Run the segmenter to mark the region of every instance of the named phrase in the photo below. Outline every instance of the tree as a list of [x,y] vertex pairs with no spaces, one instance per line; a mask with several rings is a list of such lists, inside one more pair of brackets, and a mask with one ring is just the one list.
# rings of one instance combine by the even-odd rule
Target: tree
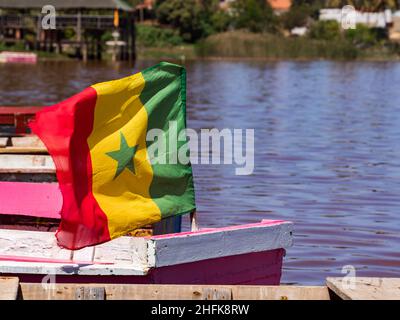
[[313,9],[308,5],[300,5],[296,6],[292,6],[289,11],[281,15],[281,21],[283,22],[283,26],[287,29],[290,30],[296,27],[300,27],[305,26],[312,15],[313,13]]
[[205,0],[201,1],[197,0],[165,0],[158,4],[156,9],[156,13],[159,23],[163,24],[167,24],[179,30],[183,40],[192,42],[198,39],[208,35],[213,31],[212,25],[210,18],[215,10],[215,0]]
[[237,0],[231,5],[234,11],[236,28],[240,29],[242,28],[247,29],[253,32],[257,32],[274,31],[277,29],[277,19],[271,7],[267,1],[263,0]]

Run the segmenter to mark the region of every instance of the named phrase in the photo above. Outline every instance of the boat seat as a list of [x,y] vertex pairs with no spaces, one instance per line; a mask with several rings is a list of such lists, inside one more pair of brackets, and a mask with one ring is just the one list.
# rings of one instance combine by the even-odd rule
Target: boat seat
[[[1,217],[24,217],[44,219],[59,220],[63,201],[61,192],[58,183],[44,183],[22,182],[10,182],[0,181],[0,229],[3,222],[10,219],[1,219]],[[135,230],[131,235],[139,236],[146,234],[152,229],[151,233],[155,235],[180,232],[181,230],[181,216],[175,216],[164,219],[154,225]],[[9,228],[9,222],[5,223]]]
[[33,107],[29,106],[30,107],[22,106],[0,106],[0,125],[6,125],[15,127],[15,133],[25,133],[29,131],[28,122],[34,117],[36,113],[44,107],[37,106]]
[[5,215],[15,215],[28,216],[42,218],[59,219],[62,205],[62,196],[57,183],[41,183],[19,182],[8,182],[0,181],[0,214]]

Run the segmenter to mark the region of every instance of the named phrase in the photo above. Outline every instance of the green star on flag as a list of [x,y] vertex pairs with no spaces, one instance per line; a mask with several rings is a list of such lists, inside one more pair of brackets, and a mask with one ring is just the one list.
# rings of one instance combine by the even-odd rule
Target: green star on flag
[[116,173],[114,177],[115,180],[123,171],[126,168],[132,172],[134,175],[135,173],[134,160],[133,161],[138,146],[129,147],[129,146],[122,132],[120,132],[121,141],[120,146],[120,150],[106,153],[107,155],[113,159],[118,162],[118,165]]

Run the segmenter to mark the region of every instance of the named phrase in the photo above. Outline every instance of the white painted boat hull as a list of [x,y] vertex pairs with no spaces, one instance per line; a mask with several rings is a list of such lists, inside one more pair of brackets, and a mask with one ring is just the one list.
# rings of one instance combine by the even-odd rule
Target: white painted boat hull
[[43,282],[55,280],[59,282],[92,283],[117,283],[202,284],[265,284],[278,285],[281,277],[282,261],[286,249],[292,245],[292,222],[263,220],[259,223],[239,226],[201,230],[197,231],[140,238],[136,237],[122,237],[95,247],[95,255],[92,261],[93,247],[74,251],[73,261],[70,260],[71,251],[57,247],[53,232],[44,232],[0,229],[0,274],[18,276],[24,282]]

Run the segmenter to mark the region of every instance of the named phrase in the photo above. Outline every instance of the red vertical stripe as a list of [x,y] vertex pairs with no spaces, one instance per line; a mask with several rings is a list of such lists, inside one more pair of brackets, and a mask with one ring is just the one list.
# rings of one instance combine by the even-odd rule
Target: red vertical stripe
[[61,213],[61,222],[56,235],[59,246],[71,249],[77,249],[87,246],[101,243],[110,240],[108,228],[107,217],[99,206],[92,193],[92,166],[87,139],[92,132],[97,94],[95,90],[90,87],[82,92],[62,102],[37,113],[36,118],[30,125],[33,132],[39,136],[46,146],[55,163],[57,176],[63,198],[63,205]]

